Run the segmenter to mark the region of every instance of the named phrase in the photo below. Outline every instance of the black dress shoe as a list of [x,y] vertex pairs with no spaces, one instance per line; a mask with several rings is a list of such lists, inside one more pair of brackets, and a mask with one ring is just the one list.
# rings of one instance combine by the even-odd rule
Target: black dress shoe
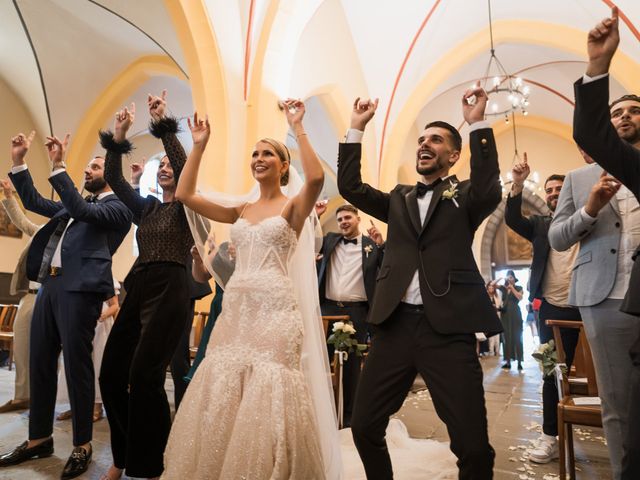
[[517,364],[517,369],[518,371],[522,371],[523,370],[523,366],[521,362],[519,360]]
[[89,465],[92,457],[92,448],[90,447],[88,452],[84,447],[75,447],[65,466],[60,479],[71,479],[77,477],[87,471]]
[[503,364],[501,368],[503,369],[507,369],[507,370],[511,368],[511,366],[510,362],[505,362],[507,363]]
[[43,442],[31,448],[27,448],[28,442],[24,442],[13,450],[0,456],[0,467],[9,466],[19,464],[27,460],[34,458],[43,458],[51,456],[54,452],[53,442],[53,438],[49,438]]

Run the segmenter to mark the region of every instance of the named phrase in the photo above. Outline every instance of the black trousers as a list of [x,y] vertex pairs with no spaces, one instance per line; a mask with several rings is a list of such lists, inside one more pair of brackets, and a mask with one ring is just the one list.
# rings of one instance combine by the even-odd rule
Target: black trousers
[[628,419],[628,426],[627,435],[624,444],[624,450],[625,454],[622,461],[622,467],[621,480],[637,480],[640,476],[640,338],[638,338],[630,350],[630,354],[634,367],[632,374],[633,378],[631,382],[632,387],[630,393],[631,399],[629,403],[630,409]]
[[[362,367],[362,357],[358,356],[354,353],[348,354],[348,358],[343,367],[343,427],[350,427],[354,402]],[[356,332],[354,336],[360,344],[366,344],[368,337],[368,325],[366,321],[368,310],[368,304],[340,307],[336,305],[323,302],[321,306],[322,315],[349,315]],[[332,345],[328,345],[330,361],[333,358],[334,350]],[[327,333],[327,339],[331,332],[331,326]]]
[[368,480],[387,480],[393,478],[392,467],[385,439],[385,432],[391,415],[399,410],[418,372],[423,377],[429,389],[437,414],[447,427],[451,442],[449,447],[458,458],[459,478],[467,480],[480,480],[491,479],[495,452],[489,443],[483,385],[483,374],[476,352],[476,339],[474,334],[444,335],[434,331],[421,310],[402,303],[383,324],[373,327],[372,347],[365,363],[356,396],[356,401],[351,424],[354,441],[364,465]]
[[195,307],[195,299],[189,300],[189,309],[185,323],[183,332],[170,364],[170,369],[174,385],[174,401],[176,412],[186,391],[188,384],[186,377],[191,367],[189,344],[190,336],[193,322]]
[[73,443],[75,447],[92,441],[93,415],[93,407],[95,399],[95,382],[92,356],[95,327],[100,314],[103,300],[103,294],[82,292],[68,292],[64,290],[62,276],[46,278],[37,295],[31,326],[30,343],[30,392],[29,439],[38,439],[51,436],[53,432],[54,413],[57,389],[57,367],[61,348],[65,358],[64,365],[72,415]]
[[[557,407],[559,399],[555,376],[551,375],[543,378],[543,433],[547,435],[554,436],[558,436],[557,411]],[[539,329],[540,343],[546,343],[554,338],[552,328],[546,325],[546,320],[550,319],[555,320],[567,320],[580,321],[581,317],[578,309],[571,307],[557,307],[543,300],[540,308],[539,319]],[[579,335],[579,330],[560,328],[563,348],[565,352],[567,368],[571,367],[574,357]]]
[[163,470],[163,454],[171,427],[170,410],[164,386],[167,368],[183,332],[189,306],[188,290],[184,266],[171,263],[141,265],[132,275],[131,286],[106,344],[100,375],[100,385],[111,433],[111,445],[114,463],[117,468],[125,468],[128,476],[145,478],[159,476]]

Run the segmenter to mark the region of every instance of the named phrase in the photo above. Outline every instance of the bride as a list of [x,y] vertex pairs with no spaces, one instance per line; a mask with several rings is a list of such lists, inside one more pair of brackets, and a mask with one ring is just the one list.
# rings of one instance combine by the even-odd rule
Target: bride
[[236,249],[236,270],[226,286],[222,312],[213,331],[206,355],[188,389],[174,422],[165,453],[164,479],[339,479],[342,469],[327,358],[318,305],[314,263],[312,212],[324,181],[323,170],[303,128],[304,103],[288,99],[284,104],[287,120],[298,141],[305,182],[290,167],[291,161],[287,147],[276,140],[262,139],[254,147],[250,167],[259,188],[247,198],[255,201],[230,200],[222,195],[196,193],[197,172],[210,132],[209,122],[194,115],[193,125],[189,120],[194,145],[177,186],[176,197],[189,209],[217,222],[232,224],[230,234]]

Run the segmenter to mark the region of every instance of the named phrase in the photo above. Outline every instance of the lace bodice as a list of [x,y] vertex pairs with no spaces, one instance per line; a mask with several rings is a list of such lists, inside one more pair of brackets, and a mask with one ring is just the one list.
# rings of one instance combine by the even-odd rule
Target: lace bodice
[[236,249],[236,265],[234,276],[240,276],[249,274],[254,276],[258,273],[260,277],[266,275],[287,276],[289,261],[295,250],[297,242],[296,234],[284,217],[279,215],[266,218],[256,224],[252,224],[244,218],[240,218],[232,225],[230,233],[231,240]]

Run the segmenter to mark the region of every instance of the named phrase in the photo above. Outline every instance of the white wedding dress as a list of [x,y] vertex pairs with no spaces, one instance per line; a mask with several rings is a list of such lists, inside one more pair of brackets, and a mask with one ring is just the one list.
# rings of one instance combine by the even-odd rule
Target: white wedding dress
[[165,452],[165,470],[162,478],[199,480],[212,479],[325,479],[325,471],[312,399],[301,368],[301,353],[304,331],[302,318],[288,273],[288,265],[297,243],[295,232],[282,216],[274,216],[253,225],[241,217],[231,228],[231,240],[236,248],[236,269],[226,286],[221,314],[212,333],[206,354],[187,390],[176,416]]

